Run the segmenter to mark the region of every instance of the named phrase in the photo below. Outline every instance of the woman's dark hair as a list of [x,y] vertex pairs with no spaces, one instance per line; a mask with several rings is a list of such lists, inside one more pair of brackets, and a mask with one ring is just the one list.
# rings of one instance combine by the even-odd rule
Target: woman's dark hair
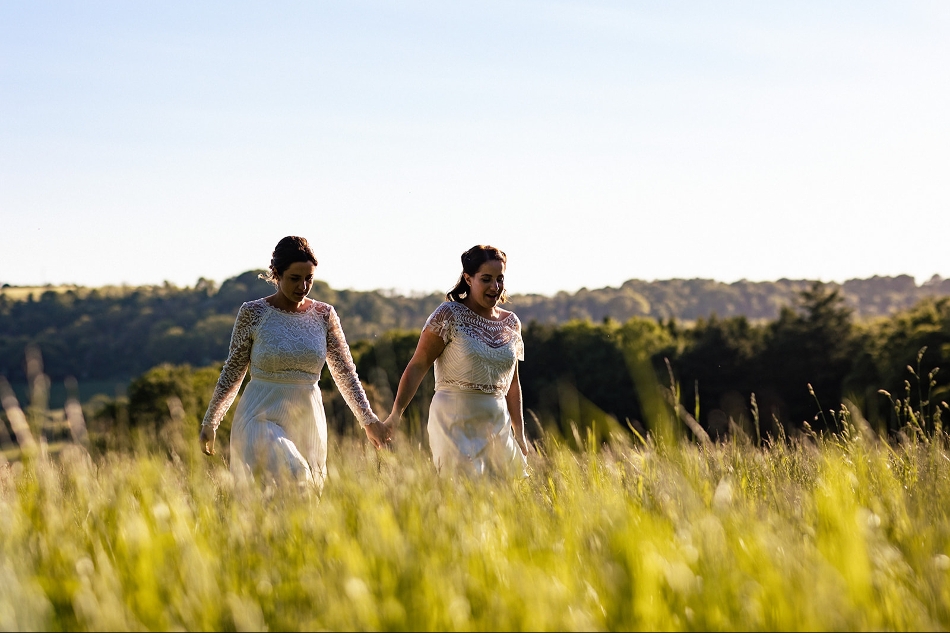
[[[464,252],[461,257],[463,271],[455,287],[446,294],[446,300],[459,302],[467,296],[470,290],[469,285],[465,280],[464,275],[474,276],[485,262],[492,260],[496,260],[506,264],[507,258],[504,252],[495,247],[486,245],[476,245]],[[499,302],[504,303],[508,300],[507,290],[503,290]]]
[[308,242],[305,238],[297,236],[287,236],[279,241],[273,252],[268,272],[261,274],[260,278],[276,286],[281,275],[288,269],[291,264],[298,262],[309,262],[316,266],[318,262],[310,247]]

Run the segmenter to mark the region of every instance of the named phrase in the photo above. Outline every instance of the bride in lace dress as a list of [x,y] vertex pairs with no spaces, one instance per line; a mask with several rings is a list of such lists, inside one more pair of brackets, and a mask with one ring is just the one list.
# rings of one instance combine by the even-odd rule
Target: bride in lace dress
[[525,476],[527,446],[524,430],[521,387],[518,374],[518,361],[524,359],[520,320],[514,313],[498,307],[507,299],[503,284],[507,256],[497,248],[479,245],[468,250],[461,256],[463,271],[456,286],[426,321],[415,352],[400,380],[392,411],[385,424],[388,428],[397,424],[429,368],[435,366],[436,391],[431,402],[427,427],[433,460],[440,473],[460,470],[516,476]]
[[381,424],[371,408],[358,377],[338,316],[331,305],[307,298],[312,284],[317,261],[304,237],[288,236],[279,241],[273,253],[268,280],[277,287],[272,296],[244,303],[239,309],[232,335],[229,352],[202,424],[200,441],[205,454],[213,454],[216,429],[238,393],[246,372],[250,370],[251,378],[236,409],[230,436],[230,470],[238,478],[261,476],[266,472],[268,478],[289,475],[297,481],[322,487],[326,472],[327,426],[318,380],[325,362],[343,397],[376,448],[389,442],[389,429]]

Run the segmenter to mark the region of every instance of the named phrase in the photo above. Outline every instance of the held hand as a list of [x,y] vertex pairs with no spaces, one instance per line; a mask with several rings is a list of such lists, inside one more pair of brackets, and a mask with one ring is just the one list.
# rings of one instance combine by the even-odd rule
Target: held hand
[[392,439],[391,428],[380,422],[377,422],[363,427],[366,434],[372,444],[378,449],[386,447],[390,445]]
[[203,452],[207,455],[214,455],[215,453],[214,447],[216,432],[211,426],[203,425],[201,428],[199,436],[199,441]]
[[395,429],[395,428],[401,420],[401,415],[397,413],[391,413],[382,423],[391,430]]

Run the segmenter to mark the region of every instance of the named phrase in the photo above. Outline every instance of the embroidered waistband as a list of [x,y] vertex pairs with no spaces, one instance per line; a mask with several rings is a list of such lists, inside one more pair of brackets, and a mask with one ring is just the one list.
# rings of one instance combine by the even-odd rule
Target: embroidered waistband
[[288,377],[262,376],[258,374],[251,374],[251,380],[280,384],[304,385],[311,386],[317,386],[317,380],[310,378],[294,378]]
[[462,382],[463,381],[440,381],[436,383],[436,391],[450,391],[468,393],[482,393],[490,395],[501,396],[505,395],[505,391],[501,388],[496,386]]

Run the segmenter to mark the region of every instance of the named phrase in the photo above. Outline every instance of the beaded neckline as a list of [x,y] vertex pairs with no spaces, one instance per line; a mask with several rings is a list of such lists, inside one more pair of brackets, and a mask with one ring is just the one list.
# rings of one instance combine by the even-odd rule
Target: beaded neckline
[[490,323],[502,323],[514,316],[514,312],[509,311],[508,315],[500,319],[493,319],[485,317],[480,315],[470,308],[463,303],[456,301],[450,303],[454,303],[462,307],[477,318]]
[[265,298],[261,298],[260,301],[269,308],[277,312],[288,315],[295,316],[304,315],[313,310],[319,303],[317,300],[311,300],[312,302],[309,307],[303,311],[298,312],[296,311],[289,311],[278,308],[270,304]]

